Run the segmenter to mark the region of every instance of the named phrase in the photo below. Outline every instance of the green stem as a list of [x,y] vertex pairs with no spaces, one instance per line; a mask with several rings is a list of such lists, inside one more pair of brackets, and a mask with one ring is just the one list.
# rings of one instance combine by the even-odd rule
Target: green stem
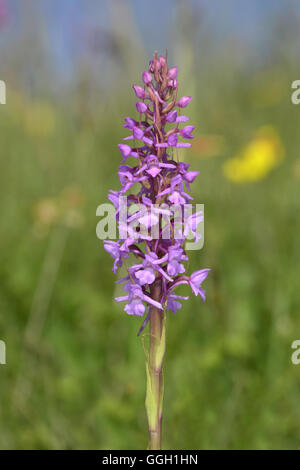
[[[166,339],[166,319],[165,312],[154,307],[151,307],[150,314],[150,353],[146,360],[147,381],[146,402],[146,407],[148,419],[149,439],[149,450],[157,450],[161,449],[162,410],[163,396],[163,377],[162,368],[165,351]],[[161,297],[161,281],[156,281],[151,290],[151,295],[154,300],[160,301]]]

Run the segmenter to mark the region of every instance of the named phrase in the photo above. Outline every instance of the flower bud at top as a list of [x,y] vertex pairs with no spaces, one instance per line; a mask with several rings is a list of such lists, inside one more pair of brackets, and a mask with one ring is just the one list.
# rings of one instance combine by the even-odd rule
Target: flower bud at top
[[148,72],[144,71],[142,75],[142,79],[145,84],[150,84],[152,81],[152,75]]
[[168,78],[172,80],[175,80],[177,77],[178,69],[177,67],[173,67],[169,69],[168,74]]
[[166,60],[165,57],[161,56],[159,58],[159,64],[160,62],[161,66],[164,66],[166,64]]
[[133,85],[133,88],[137,97],[141,99],[144,99],[146,95],[146,94],[145,90],[141,87],[136,85]]
[[177,103],[177,106],[181,107],[179,108],[184,108],[189,104],[192,99],[192,97],[190,96],[184,96],[182,97],[181,97]]

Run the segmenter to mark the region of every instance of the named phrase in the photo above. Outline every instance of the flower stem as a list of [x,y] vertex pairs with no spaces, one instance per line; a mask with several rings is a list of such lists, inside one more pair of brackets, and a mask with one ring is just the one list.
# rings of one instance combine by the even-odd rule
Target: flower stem
[[[149,444],[148,448],[151,450],[157,450],[161,449],[162,410],[163,396],[163,377],[162,368],[166,344],[166,317],[165,312],[155,307],[151,307],[150,314],[150,351],[149,356],[146,360],[147,381],[146,402],[146,407],[148,419],[149,439]],[[151,297],[155,300],[159,301],[161,297],[161,281],[159,280],[153,284],[151,291]]]

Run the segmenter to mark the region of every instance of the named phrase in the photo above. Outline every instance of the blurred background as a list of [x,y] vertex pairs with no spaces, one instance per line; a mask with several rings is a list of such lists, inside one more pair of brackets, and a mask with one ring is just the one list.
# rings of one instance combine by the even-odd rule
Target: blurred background
[[299,78],[300,4],[295,0],[253,0],[248,2],[211,0],[171,0],[144,2],[136,0],[0,0],[0,79],[7,83],[7,105],[0,105],[0,191],[1,225],[0,237],[0,338],[6,342],[8,364],[0,366],[0,447],[28,449],[134,449],[147,447],[146,417],[144,409],[145,383],[144,354],[141,339],[136,337],[141,321],[127,315],[113,300],[115,289],[112,261],[96,236],[96,207],[107,200],[107,191],[121,187],[116,172],[121,159],[117,145],[127,134],[121,123],[126,115],[135,117],[135,97],[131,86],[138,83],[155,49],[163,54],[168,47],[170,65],[179,65],[180,94],[194,96],[188,112],[196,129],[192,149],[181,156],[201,173],[193,187],[194,201],[205,204],[205,242],[203,250],[191,252],[191,269],[213,268],[205,283],[208,298],[205,304],[192,296],[175,315],[169,314],[165,366],[164,449],[283,449],[300,447],[300,368],[291,363],[291,343],[300,337],[300,249],[299,245],[300,109],[291,103],[291,83]]

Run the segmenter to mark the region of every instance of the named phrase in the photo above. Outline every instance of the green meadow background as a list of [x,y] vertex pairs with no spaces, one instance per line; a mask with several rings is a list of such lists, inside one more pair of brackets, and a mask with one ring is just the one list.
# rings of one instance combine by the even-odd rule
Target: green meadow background
[[[145,449],[147,445],[147,425],[144,407],[145,387],[144,353],[141,338],[136,337],[141,320],[128,315],[113,300],[116,293],[111,259],[96,236],[96,207],[107,200],[108,189],[120,189],[116,170],[121,161],[117,145],[127,134],[122,125],[123,117],[136,115],[132,83],[140,84],[141,74],[150,58],[147,39],[139,34],[148,18],[137,20],[128,4],[117,2],[118,8],[105,13],[110,24],[111,43],[100,37],[101,50],[82,54],[59,81],[51,55],[51,38],[47,37],[41,12],[32,4],[35,15],[21,17],[23,28],[17,33],[12,10],[8,24],[0,27],[0,37],[7,38],[0,65],[0,77],[7,83],[7,105],[0,105],[0,338],[6,342],[7,365],[0,365],[0,448],[5,449]],[[174,2],[168,32],[154,44],[162,54],[168,46],[170,65],[179,65],[180,94],[195,96],[187,112],[196,128],[194,145],[181,156],[201,173],[191,190],[196,202],[205,203],[205,241],[203,250],[190,252],[191,270],[209,267],[213,270],[205,282],[207,297],[206,303],[192,296],[175,315],[168,314],[163,433],[164,449],[287,449],[300,447],[300,367],[291,363],[291,343],[300,337],[300,222],[299,218],[300,180],[300,107],[291,104],[291,82],[300,78],[298,24],[292,8],[271,17],[257,46],[241,42],[238,37],[217,35],[207,26],[205,14],[196,22],[192,2]],[[271,127],[281,143],[284,155],[267,173],[253,181],[234,182],[224,174],[224,162],[241,154],[264,125]],[[225,7],[218,5],[221,23]],[[181,293],[188,295],[189,289],[183,287]]]

